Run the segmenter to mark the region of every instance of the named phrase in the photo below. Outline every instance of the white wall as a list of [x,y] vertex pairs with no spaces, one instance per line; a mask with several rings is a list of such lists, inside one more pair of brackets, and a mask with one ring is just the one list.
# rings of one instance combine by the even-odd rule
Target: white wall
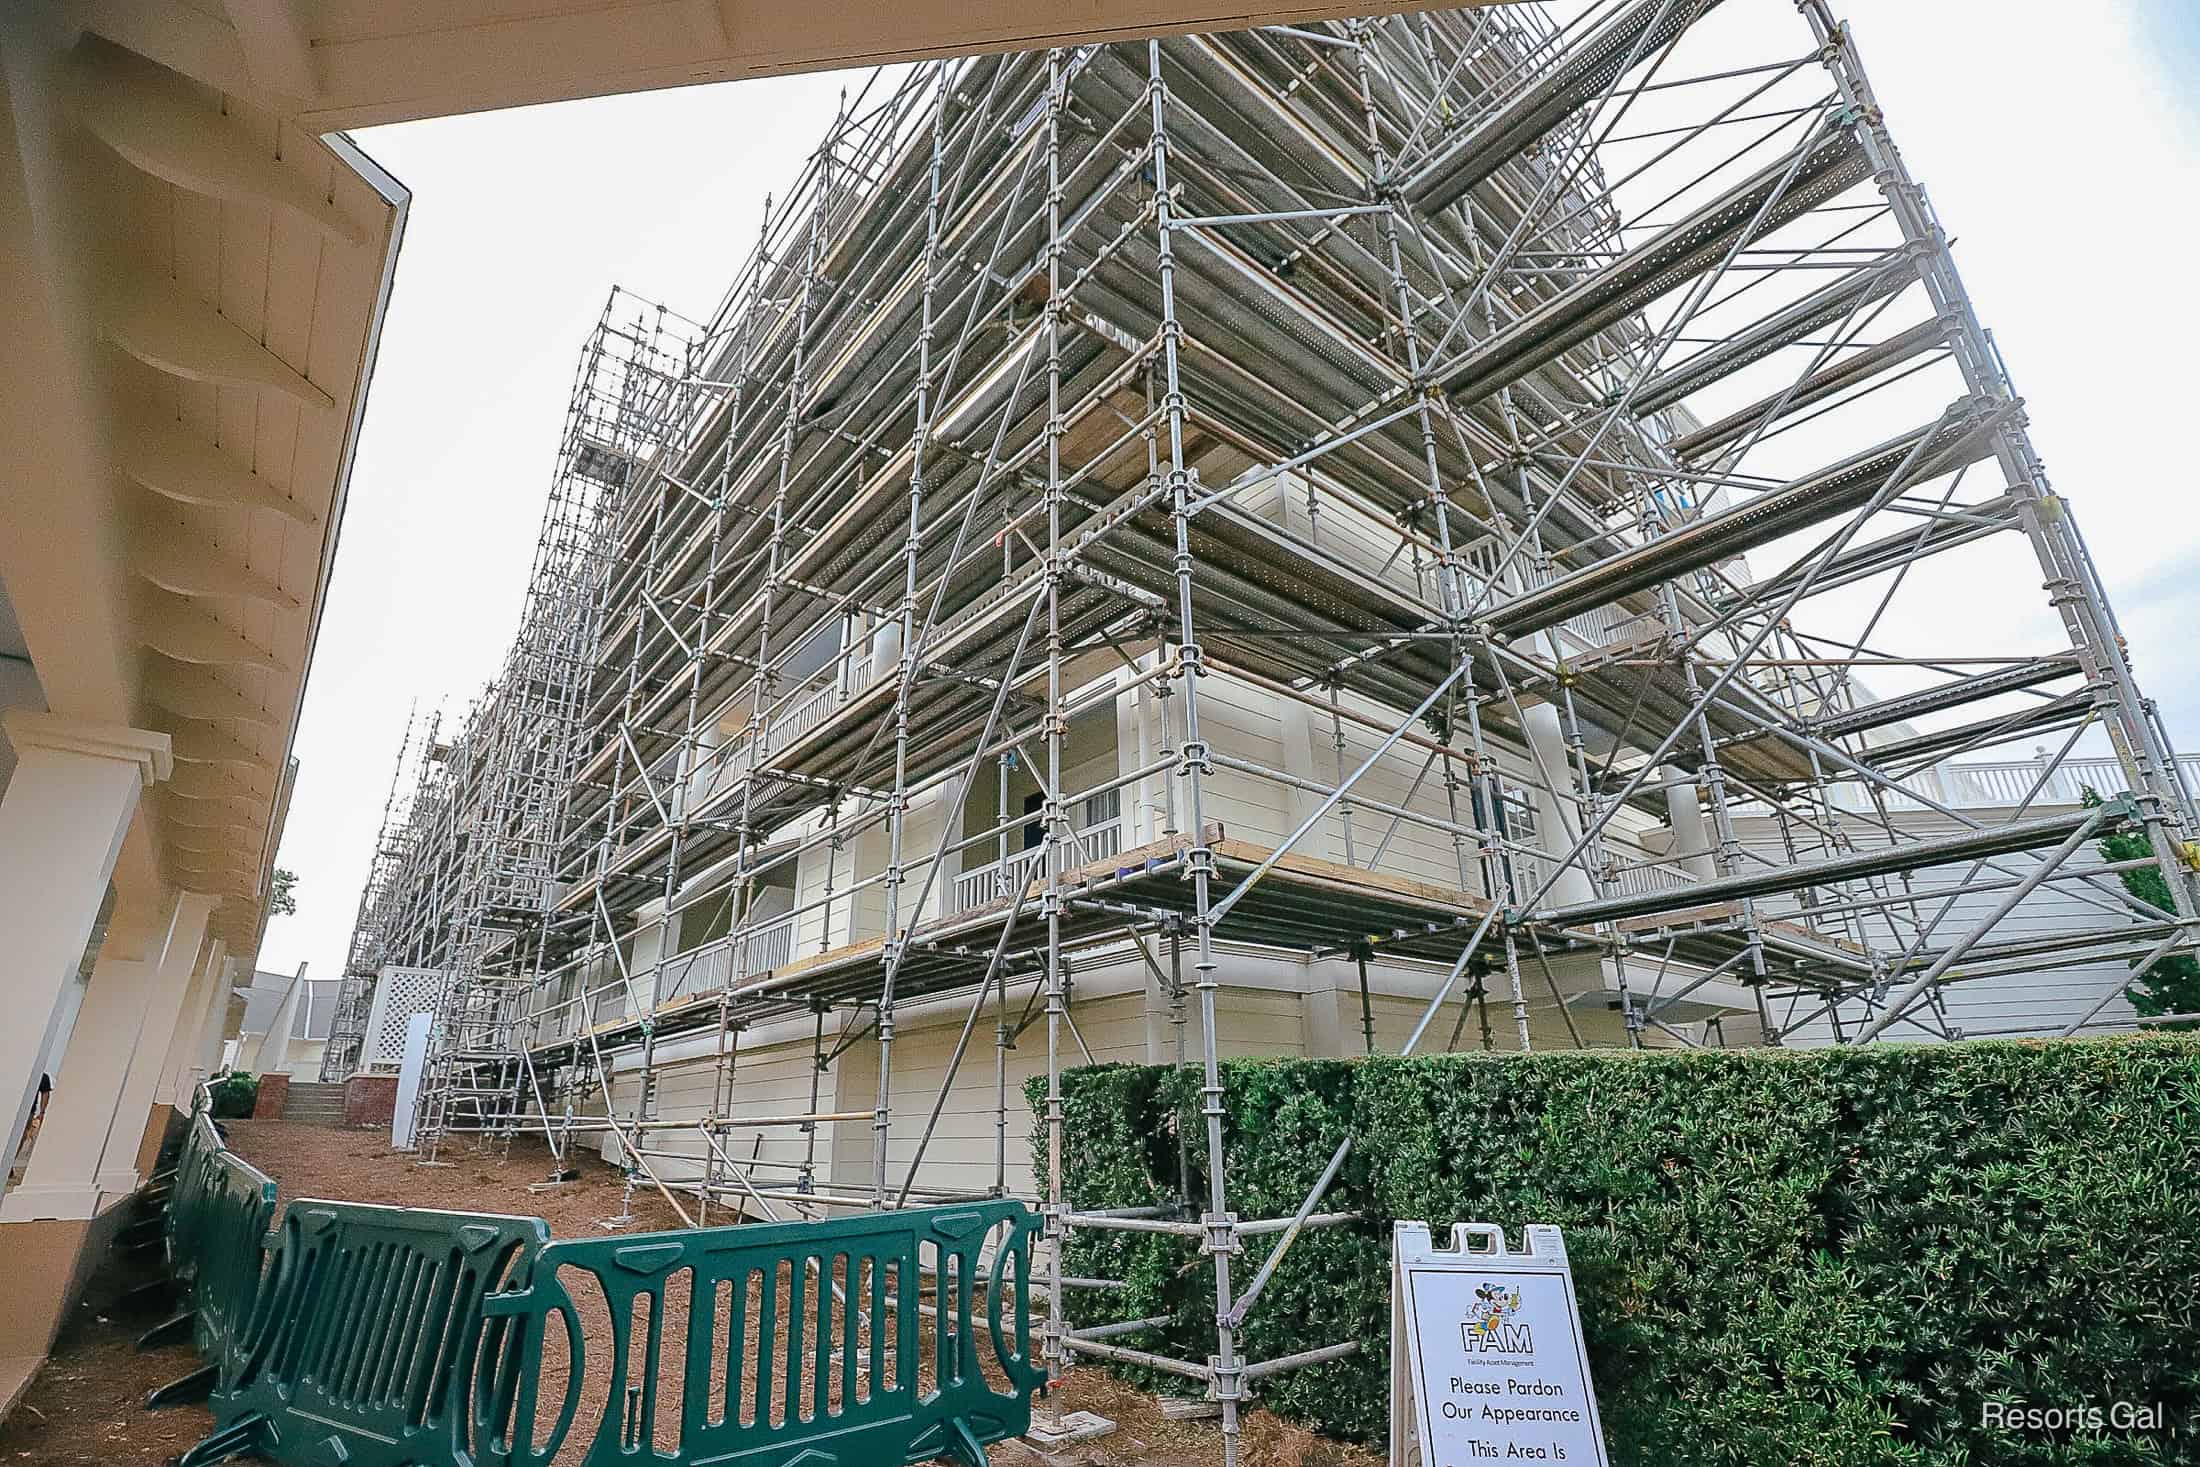
[[[708,1150],[693,1122],[712,1112],[724,1084],[724,1116],[811,1115],[812,1021],[796,1017],[742,1035],[726,1082],[714,1036],[672,1041],[660,1056],[656,1119],[649,1144],[657,1173],[670,1184],[699,1179]],[[1270,951],[1225,944],[1218,952],[1217,1047],[1223,1057],[1354,1056],[1365,1049],[1356,971],[1348,960],[1311,961]],[[1169,1063],[1175,1058],[1178,1033],[1166,992],[1143,961],[1122,947],[1081,955],[1074,965],[1069,1020],[1060,1034],[1062,1063]],[[946,1096],[917,1180],[920,1187],[982,1193],[995,1184],[996,1137],[995,1005],[990,994]],[[905,1007],[896,1025],[888,1147],[888,1183],[901,1187],[942,1087],[971,998],[967,993]],[[1046,1072],[1047,1028],[1042,1005],[1007,1053],[1007,1187],[1016,1194],[1035,1195],[1030,1140],[1037,1122],[1023,1086]],[[1445,972],[1441,965],[1377,960],[1369,966],[1378,1048],[1395,1053],[1425,1010]],[[816,1152],[819,1184],[862,1193],[872,1185],[873,1125],[868,1118],[820,1125]],[[758,1186],[790,1188],[808,1142],[797,1126],[730,1129],[722,1142],[730,1156],[755,1162]],[[876,1106],[878,1044],[865,1033],[848,1044],[818,1085],[821,1112],[869,1112]],[[1528,981],[1532,1044],[1540,1050],[1573,1047],[1556,1000],[1536,975]],[[1623,1045],[1622,1025],[1594,993],[1571,1011],[1585,1045]],[[1509,991],[1501,974],[1489,979],[1490,1048],[1509,1053],[1519,1047]],[[1458,1017],[1463,982],[1423,1039],[1422,1053],[1442,1052]],[[1199,995],[1187,988],[1183,1053],[1196,1066],[1202,1053]],[[630,1067],[611,1087],[622,1123],[632,1113],[638,1077]],[[1031,975],[1011,980],[1008,1011],[1012,1019],[1027,1012]],[[1463,1052],[1483,1049],[1479,1017],[1470,1011],[1456,1046]],[[836,1048],[846,1016],[828,1016],[823,1048]],[[1575,995],[1585,980],[1568,969],[1563,990]],[[616,1161],[620,1146],[607,1134],[601,1149]],[[1188,948],[1182,965],[1187,986],[1195,977]],[[1156,943],[1153,956],[1167,970],[1167,947]]]
[[[2085,1013],[2111,988],[2120,990],[2085,1032],[2097,1034],[2131,1029],[2136,1014],[2119,992],[2128,977],[2128,964],[2117,961],[1951,982],[1941,990],[1946,1021],[1965,1037],[2050,1036]],[[2111,894],[2059,881],[2039,887],[2003,919],[1988,942],[2108,927],[2137,918]],[[1929,949],[1945,948],[1991,912],[2008,894],[2006,890],[1962,893],[1928,940]],[[1948,892],[1968,875],[1971,862],[1914,872],[1910,887],[1922,897],[1917,906],[1927,923],[1939,914]],[[1875,918],[1864,932],[1875,948],[1899,950],[1914,934],[1906,913],[1899,931]],[[2004,872],[1984,871],[1976,880],[2000,883],[2036,870],[2039,854],[2021,853],[1997,859]],[[1944,833],[1957,828],[1942,817],[1922,813],[1894,817],[1906,835]],[[1939,1022],[1920,1013],[1926,1027],[1898,1022],[1882,1038],[1923,1043],[1938,1038]],[[1835,1041],[1832,1021],[1820,1019],[1787,1042],[1797,1044],[1828,1044]],[[1756,821],[1742,828],[1746,843],[1771,850],[1767,832]],[[1861,1005],[1850,1004],[1841,1009],[1844,1028],[1852,1034],[1865,1015]],[[2073,857],[2065,870],[2100,864],[2090,845]],[[1980,812],[1989,821],[2007,812]],[[1782,1022],[1785,1016],[1776,1006],[1773,1021]]]

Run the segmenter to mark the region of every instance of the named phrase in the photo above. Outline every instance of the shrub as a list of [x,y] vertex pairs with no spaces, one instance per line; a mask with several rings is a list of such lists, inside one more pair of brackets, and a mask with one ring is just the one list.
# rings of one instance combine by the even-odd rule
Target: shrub
[[[1251,1312],[1239,1341],[1252,1359],[1356,1339],[1358,1355],[1262,1381],[1266,1405],[1336,1436],[1379,1441],[1388,1422],[1388,1230],[1393,1219],[1559,1224],[1566,1232],[1607,1436],[1616,1464],[1851,1467],[1867,1464],[2113,1464],[2200,1460],[2188,1439],[2139,1430],[2017,1432],[1985,1425],[1987,1401],[2043,1407],[2159,1402],[2174,1433],[2199,1428],[2200,1208],[2189,1183],[2200,1163],[2200,1042],[2169,1038],[1790,1051],[1601,1052],[1348,1061],[1236,1061],[1225,1066],[1225,1145],[1233,1207],[1242,1216],[1289,1216],[1348,1130],[1356,1148],[1321,1209],[1360,1212],[1362,1224],[1303,1234]],[[1179,1136],[1190,1138],[1192,1211],[1206,1193],[1197,1072],[1111,1065],[1067,1074],[1066,1192],[1082,1208],[1161,1200],[1173,1192]],[[1071,1296],[1077,1321],[1170,1315],[1166,1336],[1125,1341],[1199,1360],[1214,1347],[1211,1267],[1182,1239],[1079,1231],[1067,1255],[1071,1272],[1125,1280],[1127,1291]],[[1251,1239],[1234,1269],[1241,1289],[1274,1239]]]
[[[2188,952],[2174,952],[2162,958],[2127,988],[2125,994],[2137,1013],[2151,1017],[2200,1012],[2200,960]],[[2157,864],[2120,871],[2118,878],[2125,891],[2169,916],[2174,914],[2174,904],[2166,878]],[[2113,863],[2154,857],[2152,838],[2144,827],[2116,830],[2096,842],[2096,850],[2104,862]],[[2081,804],[2090,809],[2104,803],[2099,793],[2088,786],[2081,791]],[[2162,1026],[2169,1030],[2190,1030],[2198,1027],[2191,1021],[2175,1021]]]
[[233,1072],[209,1082],[210,1114],[215,1119],[249,1118],[253,1114],[259,1081],[256,1076]]

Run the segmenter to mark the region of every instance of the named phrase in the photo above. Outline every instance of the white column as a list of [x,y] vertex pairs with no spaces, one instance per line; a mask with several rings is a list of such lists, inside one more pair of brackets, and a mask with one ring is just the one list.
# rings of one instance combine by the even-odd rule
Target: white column
[[209,942],[181,1005],[162,1061],[153,1101],[188,1113],[192,1104],[192,1090],[188,1075],[204,1031],[207,1009],[214,991],[222,982],[226,956],[226,941],[218,937]]
[[[1278,749],[1284,773],[1309,783],[1339,783],[1350,769],[1335,769],[1326,781],[1317,772],[1314,740],[1316,736],[1308,710],[1295,699],[1266,694],[1275,708]],[[1322,860],[1343,861],[1345,846],[1343,832],[1350,802],[1349,794],[1332,807],[1331,813],[1302,839],[1293,853]],[[1291,828],[1295,829],[1320,805],[1322,796],[1296,785],[1281,787]],[[1326,724],[1321,732],[1325,755],[1335,760],[1329,742],[1330,734]]]
[[54,1093],[22,1180],[0,1200],[0,1221],[90,1218],[96,1214],[99,1195],[96,1176],[105,1142],[116,1116],[120,1092],[157,966],[151,957],[102,957],[96,964],[70,1045],[54,1078]]
[[[1113,678],[1119,691],[1113,702],[1116,730],[1116,776],[1120,778],[1146,761],[1142,743],[1142,689],[1127,690],[1125,686],[1136,673],[1128,667],[1118,669]],[[1122,846],[1127,849],[1142,844],[1148,839],[1146,813],[1142,806],[1147,793],[1142,779],[1120,789],[1122,815]],[[980,781],[973,785],[972,803],[990,811],[990,796],[980,805],[980,795],[985,793],[994,772],[989,766]],[[964,857],[967,867],[981,866],[991,859],[990,852],[975,848]]]
[[901,626],[898,616],[881,621],[872,631],[868,656],[868,676],[857,681],[858,688],[892,670],[899,658],[901,650]]
[[236,959],[225,957],[217,972],[217,980],[210,994],[202,1032],[189,1056],[189,1066],[182,1078],[183,1093],[188,1097],[200,1082],[213,1074],[219,1067],[227,1035],[229,1017],[236,998],[238,964]]
[[[1138,844],[1159,840],[1177,825],[1170,814],[1173,782],[1165,770],[1141,778],[1128,792],[1136,801],[1139,822]],[[1138,768],[1145,768],[1159,760],[1167,738],[1161,701],[1151,680],[1141,683],[1135,695]],[[1149,669],[1160,657],[1159,651],[1142,656],[1141,670]]]
[[[913,837],[916,850],[927,855],[939,846],[942,831],[952,831],[947,843],[951,846],[961,839],[965,806],[949,804],[955,785],[952,781],[923,793],[911,802],[911,814],[916,817],[905,829],[905,850]],[[975,847],[968,859],[962,851],[949,849],[942,854],[919,920],[932,921],[951,914],[956,881],[967,863],[973,867],[986,863]],[[965,800],[982,798],[985,769],[973,777]],[[914,883],[921,886],[925,880],[921,865],[912,874]]]
[[[1524,730],[1542,770],[1534,776],[1539,780],[1546,777],[1563,788],[1568,787],[1572,769],[1558,712],[1546,702],[1525,707]],[[1553,793],[1533,783],[1525,787],[1537,811],[1538,843],[1556,859],[1573,846],[1583,824],[1577,812]],[[1589,900],[1594,892],[1579,858],[1559,873],[1545,901],[1552,906]]]
[[1665,799],[1668,825],[1673,833],[1673,852],[1679,868],[1698,880],[1709,879],[1716,874],[1707,827],[1703,817],[1698,790],[1693,775],[1677,767],[1665,766],[1659,774],[1666,783]]
[[143,788],[169,774],[171,762],[167,735],[122,727],[84,724],[20,708],[0,713],[0,727],[18,758],[0,803],[0,934],[5,934],[7,964],[0,981],[0,1093],[19,1094],[25,1084],[34,1084],[48,1030],[64,986],[81,962]]
[[[1312,974],[1317,984],[1303,998],[1302,1027],[1306,1055],[1310,1057],[1334,1058],[1346,1055],[1345,1035],[1347,1031],[1344,990],[1336,986],[1335,963],[1312,964]],[[1357,1042],[1359,1022],[1355,994],[1351,1025]],[[1361,1052],[1357,1043],[1350,1053]]]
[[24,1077],[20,1094],[4,1135],[6,1143],[0,1154],[12,1160],[17,1154],[38,1096],[38,1082],[42,1076],[49,1078],[59,1067],[86,991],[86,984],[79,975],[72,974],[64,984],[61,996],[48,1021],[38,1060]]
[[102,1198],[131,1192],[139,1185],[138,1153],[168,1053],[205,947],[207,923],[219,899],[213,895],[186,892],[178,895],[163,948],[145,1000],[142,1019],[95,1177]]

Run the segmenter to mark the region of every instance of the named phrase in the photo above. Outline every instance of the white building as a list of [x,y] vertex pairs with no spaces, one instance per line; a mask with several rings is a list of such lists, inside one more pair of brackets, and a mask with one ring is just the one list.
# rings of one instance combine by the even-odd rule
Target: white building
[[226,1047],[224,1061],[231,1068],[250,1074],[281,1073],[306,1084],[318,1081],[340,980],[258,970],[243,991],[244,1005],[237,1037]]
[[[1569,39],[1532,8],[1007,56],[884,78],[856,96],[771,213],[718,310],[695,321],[616,293],[583,357],[519,635],[499,680],[380,843],[342,1012],[398,971],[436,1006],[422,1130],[585,1135],[716,1202],[841,1182],[836,1204],[874,1205],[894,1176],[943,1194],[1024,1186],[1020,1079],[1087,1059],[1365,1051],[1760,1043],[1948,1031],[1937,1009],[2021,966],[2081,990],[2125,949],[2190,946],[2192,802],[2063,500],[2048,488],[2011,385],[1831,12],[1810,0],[1781,47],[1737,7],[1631,7]],[[2109,807],[1956,805],[1924,793],[1936,763],[2104,728],[2136,788]],[[1607,151],[1584,121],[1637,26],[1700,60],[1695,82],[1629,94],[1650,133]],[[2108,828],[2138,829],[2172,878],[2174,921],[2094,898],[2073,866]],[[2046,583],[2057,635],[2011,647],[1960,590]],[[1726,131],[1755,46],[1796,135]],[[2040,1027],[2069,1008],[2022,997],[1992,1027]],[[1937,922],[1916,893],[1944,881],[1964,900]],[[380,995],[376,1054],[411,1006]]]

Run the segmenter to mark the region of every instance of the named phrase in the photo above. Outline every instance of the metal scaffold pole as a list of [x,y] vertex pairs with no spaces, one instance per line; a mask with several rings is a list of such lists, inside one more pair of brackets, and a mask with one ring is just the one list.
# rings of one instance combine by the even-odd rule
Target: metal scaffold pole
[[1062,853],[1059,824],[1061,672],[1060,606],[1061,362],[1061,176],[1062,52],[1048,52],[1044,119],[1047,177],[1046,301],[1045,309],[1048,554],[1045,591],[1047,624],[1047,785],[1043,795],[1044,886],[1043,913],[1046,929],[1043,977],[1045,995],[1048,1085],[1045,1103],[1048,1172],[1046,1204],[1048,1310],[1042,1337],[1043,1361],[1050,1380],[1060,1377],[1068,1369],[1066,1301],[1063,1284],[1068,1235],[1064,1181],[1067,1138],[1061,1088],[1062,1030],[1067,1001],[1061,936],[1059,871]]
[[1182,330],[1176,315],[1174,231],[1170,191],[1169,93],[1163,70],[1161,44],[1148,42],[1148,83],[1152,122],[1153,220],[1156,237],[1164,417],[1167,441],[1167,485],[1175,543],[1176,674],[1184,736],[1178,751],[1178,775],[1183,787],[1189,841],[1185,860],[1192,885],[1191,925],[1202,1044],[1201,1106],[1207,1155],[1208,1191],[1203,1219],[1203,1246],[1213,1269],[1216,1302],[1217,1342],[1209,1386],[1222,1407],[1225,1467],[1236,1467],[1239,1448],[1241,1394],[1235,1330],[1229,1318],[1233,1303],[1232,1256],[1240,1246],[1228,1211],[1223,1099],[1218,1042],[1217,968],[1210,891],[1213,861],[1204,809],[1204,780],[1211,771],[1200,725],[1198,680],[1205,668],[1194,619],[1194,557],[1190,546],[1192,506],[1196,485],[1185,456],[1185,397],[1180,368]]
[[914,389],[915,419],[911,437],[906,538],[902,548],[903,581],[896,614],[897,677],[893,716],[894,767],[888,819],[888,850],[885,885],[887,947],[883,982],[877,1007],[878,1077],[873,1121],[872,1196],[875,1207],[887,1206],[895,994],[907,929],[915,917],[903,907],[903,891],[907,876],[905,840],[908,805],[910,702],[918,672],[917,602],[922,544],[927,440],[930,434],[935,290],[939,271],[939,244],[947,70],[938,68],[939,97],[932,108],[916,376]]

